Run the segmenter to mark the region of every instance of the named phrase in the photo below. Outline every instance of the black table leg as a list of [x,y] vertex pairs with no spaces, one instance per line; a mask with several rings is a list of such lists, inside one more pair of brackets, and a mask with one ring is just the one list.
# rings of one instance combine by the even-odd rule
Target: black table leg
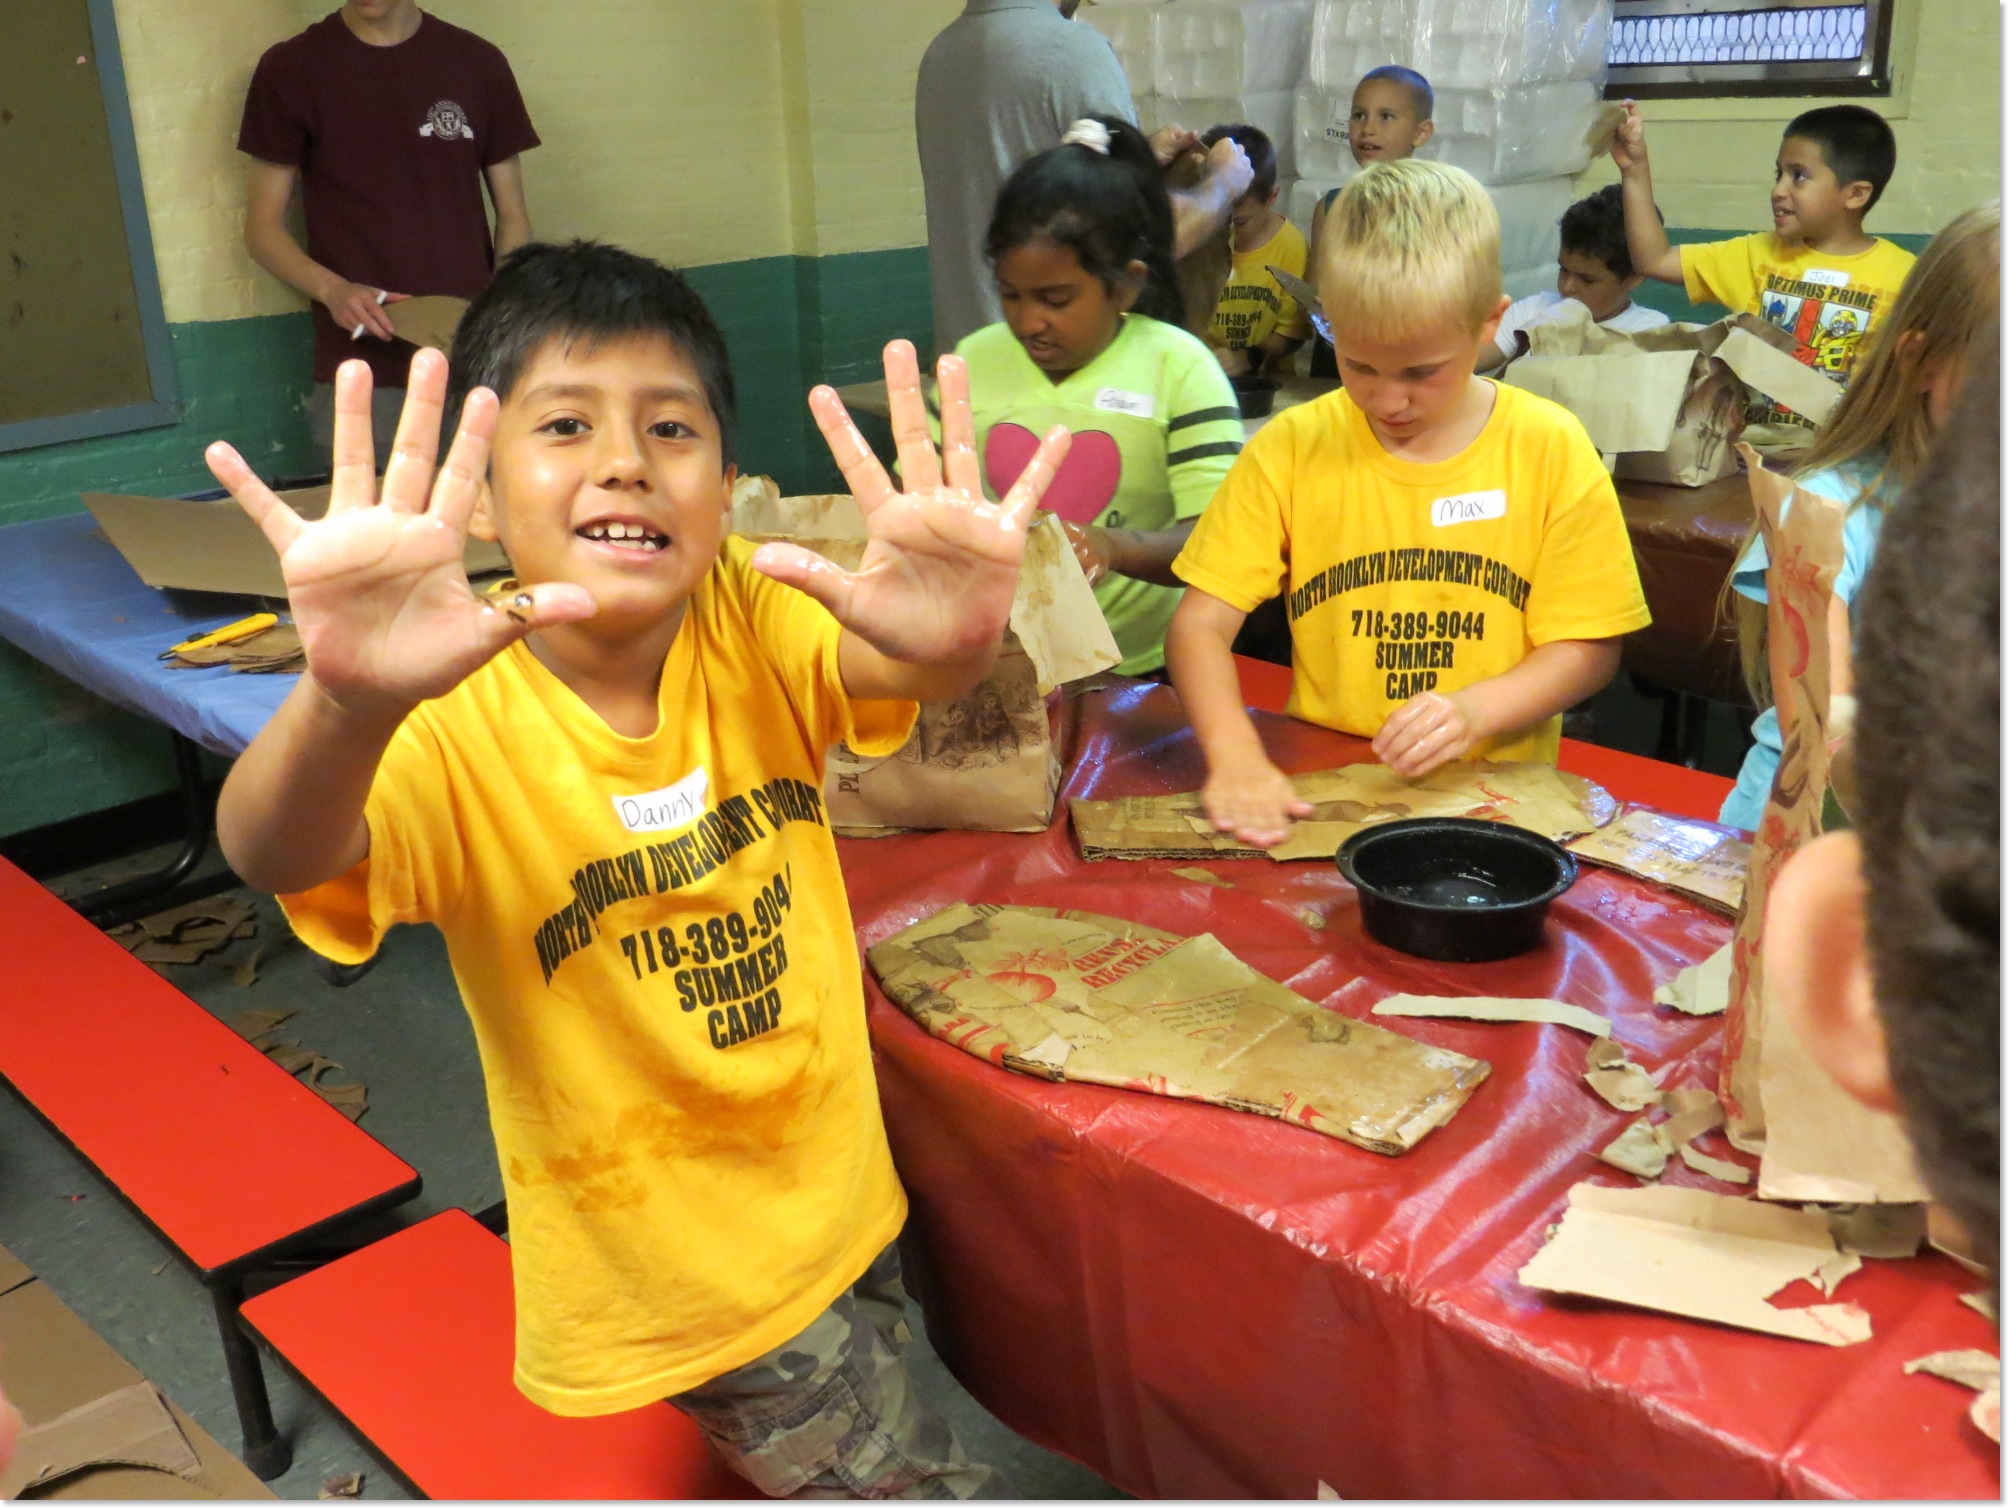
[[241,1280],[233,1277],[214,1280],[210,1286],[241,1430],[243,1460],[260,1480],[271,1481],[287,1472],[292,1462],[291,1446],[276,1430],[261,1363],[255,1344],[240,1323],[238,1312],[243,1296]]
[[226,869],[192,884],[186,883],[208,851],[211,827],[211,811],[201,777],[199,746],[177,731],[172,734],[179,786],[183,804],[183,846],[163,868],[70,900],[74,910],[102,928],[110,929],[160,909],[164,899],[173,893],[180,899],[195,900],[239,885],[239,880]]

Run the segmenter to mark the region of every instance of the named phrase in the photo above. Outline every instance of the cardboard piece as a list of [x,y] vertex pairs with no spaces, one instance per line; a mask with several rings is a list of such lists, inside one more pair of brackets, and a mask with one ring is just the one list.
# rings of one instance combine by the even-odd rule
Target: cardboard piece
[[1291,777],[1292,786],[1315,810],[1293,824],[1290,837],[1274,849],[1262,850],[1216,832],[1206,817],[1198,790],[1163,796],[1069,801],[1076,838],[1086,859],[1165,857],[1265,856],[1275,860],[1331,857],[1349,837],[1366,827],[1407,817],[1450,816],[1505,821],[1559,840],[1594,829],[1614,815],[1618,806],[1600,786],[1545,764],[1462,762],[1448,765],[1419,781],[1411,783],[1378,763],[1360,763]]
[[1652,1125],[1645,1115],[1629,1124],[1621,1134],[1596,1155],[1599,1159],[1645,1180],[1657,1179],[1664,1171],[1673,1149],[1663,1127]]
[[1732,943],[1731,992],[1726,1018],[1721,1089],[1733,1145],[1763,1155],[1757,1193],[1767,1199],[1857,1204],[1922,1202],[1929,1198],[1898,1117],[1868,1109],[1834,1082],[1806,1050],[1783,1015],[1770,1007],[1761,951],[1762,923],[1770,887],[1788,859],[1821,832],[1831,764],[1827,619],[1833,584],[1843,559],[1841,504],[1793,487],[1789,479],[1764,470],[1749,453],[1751,494],[1769,554],[1769,632],[1774,693],[1783,745],[1779,768],[1758,829],[1743,906]]
[[421,347],[429,347],[450,355],[454,333],[470,304],[469,300],[452,296],[432,295],[414,297],[385,304],[385,311],[398,337]]
[[[990,673],[962,699],[923,705],[913,734],[901,749],[883,758],[863,758],[840,744],[828,756],[825,796],[833,828],[848,835],[873,836],[902,830],[951,828],[1016,832],[1043,831],[1050,823],[1062,773],[1045,700],[1058,686],[1118,665],[1122,656],[1056,516],[1041,512],[1028,532],[1024,562],[1002,650]],[[865,520],[854,499],[846,495],[782,497],[769,478],[744,478],[734,492],[734,531],[757,539],[790,539],[848,568],[857,567],[869,538]]]
[[1727,1008],[1732,954],[1730,945],[1726,945],[1701,963],[1681,970],[1672,980],[1656,989],[1654,995],[1655,1002],[1691,1015],[1704,1016],[1720,1014]]
[[1205,867],[1191,866],[1171,869],[1170,873],[1174,876],[1221,888],[1233,888],[1232,883]]
[[1854,1304],[1822,1304],[1783,1310],[1765,1301],[1794,1280],[1810,1280],[1839,1254],[1819,1216],[1693,1189],[1666,1187],[1616,1189],[1581,1183],[1571,1188],[1569,1208],[1550,1239],[1518,1273],[1521,1283],[1545,1291],[1594,1297],[1780,1336],[1838,1346],[1868,1340],[1872,1331],[1867,1313]]
[[1691,1145],[1684,1145],[1678,1149],[1681,1159],[1690,1169],[1732,1184],[1747,1185],[1753,1180],[1751,1172],[1738,1164],[1703,1153]]
[[324,1478],[317,1495],[317,1500],[327,1501],[345,1499],[357,1499],[361,1498],[364,1476],[359,1471]]
[[1378,1016],[1453,1018],[1500,1022],[1535,1022],[1565,1025],[1601,1038],[1610,1036],[1610,1021],[1585,1008],[1550,999],[1521,999],[1490,997],[1435,997],[1397,993],[1372,1006],[1372,1013]]
[[[284,598],[285,584],[277,553],[254,522],[233,499],[198,500],[87,492],[81,498],[106,536],[144,582],[151,587]],[[463,557],[470,576],[508,568],[500,545],[468,537]],[[318,518],[325,513],[331,488],[323,486],[278,493],[306,519]]]
[[1791,406],[1817,425],[1839,404],[1841,386],[1795,359],[1792,337],[1745,312],[1710,325],[1672,324],[1641,332],[1610,331],[1596,324],[1583,306],[1564,306],[1554,318],[1527,332],[1531,354],[1509,364],[1502,379],[1565,405],[1580,418],[1599,452],[1614,458],[1618,477],[1696,487],[1733,473],[1738,463],[1732,448],[1754,395],[1766,394]]
[[14,1460],[0,1481],[0,1491],[12,1498],[33,1481],[36,1498],[94,1500],[270,1500],[274,1494],[171,1401],[163,1398],[19,1261],[0,1248],[0,1388],[22,1413],[26,1427]]
[[1998,1446],[2001,1442],[2000,1416],[2001,1388],[1998,1381],[1980,1393],[1974,1401],[1969,1411],[1969,1417],[1979,1431]]
[[1583,1078],[1595,1092],[1615,1108],[1627,1112],[1643,1110],[1661,1103],[1661,1092],[1645,1069],[1628,1059],[1621,1044],[1608,1040],[1601,1040],[1590,1044],[1586,1059],[1588,1066]]
[[1631,806],[1611,822],[1565,845],[1584,862],[1615,869],[1675,891],[1723,913],[1734,915],[1742,902],[1752,846],[1723,827]]
[[1999,1316],[1992,1291],[1983,1290],[1960,1295],[1960,1302],[1999,1326]]
[[17,1440],[14,1458],[0,1475],[0,1496],[11,1500],[99,1467],[128,1466],[190,1478],[201,1475],[201,1464],[152,1384],[142,1381],[100,1396],[50,1420],[24,1428]]
[[1690,1167],[1711,1173],[1713,1166],[1732,1168],[1745,1175],[1742,1179],[1728,1178],[1733,1182],[1748,1182],[1747,1171],[1696,1152],[1698,1164],[1688,1156],[1693,1139],[1722,1125],[1723,1117],[1718,1098],[1707,1089],[1689,1088],[1664,1091],[1654,1096],[1658,1105],[1669,1113],[1666,1121],[1651,1125],[1648,1115],[1632,1123],[1597,1155],[1600,1159],[1646,1180],[1658,1178],[1672,1156],[1678,1153]]
[[1487,1064],[1321,1008],[1250,968],[1208,933],[1190,938],[1117,918],[1043,908],[956,904],[878,944],[867,955],[886,993],[933,1035],[997,1066],[1057,1081],[1083,1082],[1205,1102],[1286,1121],[1386,1155],[1399,1155],[1453,1115],[1491,1070]]
[[1936,1352],[1910,1360],[1903,1365],[1905,1375],[1914,1375],[1921,1372],[1950,1381],[1978,1392],[2000,1387],[2001,1365],[1999,1356],[1977,1349],[1963,1349]]

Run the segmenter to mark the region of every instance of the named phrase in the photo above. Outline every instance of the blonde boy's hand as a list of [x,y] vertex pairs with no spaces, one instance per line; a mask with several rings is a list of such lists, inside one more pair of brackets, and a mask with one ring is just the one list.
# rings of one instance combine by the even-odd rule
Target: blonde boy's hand
[[1635,101],[1628,100],[1624,102],[1625,116],[1619,123],[1611,148],[1612,160],[1623,175],[1645,169],[1648,163],[1644,123]]
[[371,433],[370,369],[361,361],[345,362],[337,373],[332,493],[325,516],[307,521],[267,488],[233,447],[218,441],[205,452],[209,467],[276,547],[311,676],[334,701],[352,711],[397,714],[448,690],[510,643],[536,628],[589,617],[596,606],[584,588],[554,582],[526,588],[498,608],[474,594],[462,564],[466,527],[485,474],[499,404],[488,388],[470,392],[446,464],[433,477],[448,361],[430,348],[415,355],[392,457],[378,498]]
[[1314,807],[1299,796],[1286,775],[1264,756],[1257,755],[1249,759],[1218,762],[1211,770],[1202,792],[1202,804],[1216,829],[1254,847],[1270,848],[1287,840],[1293,819],[1310,815]]
[[816,598],[846,628],[889,659],[916,665],[963,660],[994,647],[1003,633],[1014,600],[1029,522],[1070,443],[1068,430],[1053,428],[1000,504],[986,502],[974,439],[966,364],[956,356],[943,356],[937,367],[942,441],[939,458],[930,437],[914,346],[898,339],[885,348],[885,369],[904,491],[897,491],[830,386],[819,386],[810,393],[810,407],[864,515],[871,535],[858,571],[847,571],[797,545],[769,543],[752,556],[755,568]]
[[1407,700],[1389,716],[1372,742],[1372,750],[1382,763],[1409,781],[1422,778],[1443,765],[1468,753],[1482,739],[1466,703],[1455,693],[1423,692]]

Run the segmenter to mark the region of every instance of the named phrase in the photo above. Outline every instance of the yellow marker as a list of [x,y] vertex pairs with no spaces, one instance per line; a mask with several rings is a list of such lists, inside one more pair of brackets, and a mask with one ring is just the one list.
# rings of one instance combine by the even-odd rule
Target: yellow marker
[[226,644],[264,631],[277,625],[279,620],[275,613],[261,612],[182,642],[160,654],[158,658],[164,660],[186,651]]

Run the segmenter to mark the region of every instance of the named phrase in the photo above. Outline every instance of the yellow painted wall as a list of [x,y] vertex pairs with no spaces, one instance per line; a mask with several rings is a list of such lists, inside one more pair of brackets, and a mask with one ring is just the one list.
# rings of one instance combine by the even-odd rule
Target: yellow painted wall
[[[477,31],[507,52],[544,145],[524,157],[527,195],[538,235],[603,237],[682,265],[911,246],[924,242],[924,217],[911,122],[914,74],[928,40],[961,9],[958,0],[613,0],[434,0],[439,17]],[[333,8],[329,0],[118,0],[117,13],[142,171],[169,321],[217,320],[296,310],[302,302],[250,262],[241,247],[243,159],[234,146],[244,93],[259,54]]]
[[780,0],[784,26],[799,28],[784,87],[808,140],[797,156],[797,254],[824,255],[924,245],[925,215],[913,125],[914,78],[927,45],[962,9],[961,0],[875,0],[868,5],[846,0]]
[[[1859,100],[1889,117],[1899,142],[1897,174],[1865,224],[1871,232],[1929,234],[1966,208],[2001,195],[2001,11],[1994,0],[1897,0],[1893,38],[1895,78],[1892,98]],[[1656,197],[1669,226],[1753,231],[1769,227],[1768,191],[1782,128],[1794,114],[1827,100],[1644,101]],[[1617,179],[1615,169],[1603,158],[1579,180],[1585,192]]]

